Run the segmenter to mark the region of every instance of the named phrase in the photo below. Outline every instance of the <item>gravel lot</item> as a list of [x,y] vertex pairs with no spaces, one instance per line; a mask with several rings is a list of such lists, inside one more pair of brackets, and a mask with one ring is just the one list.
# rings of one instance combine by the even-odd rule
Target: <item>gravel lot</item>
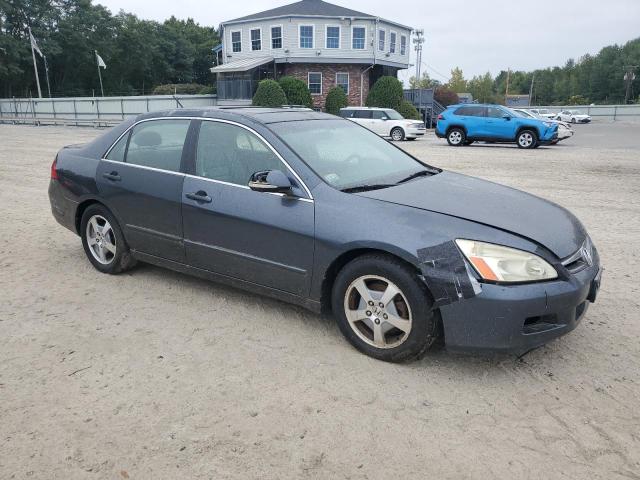
[[599,298],[576,331],[522,358],[459,356],[437,349],[418,362],[405,365],[386,364],[364,357],[347,344],[332,321],[292,306],[147,265],[119,277],[96,273],[84,256],[79,239],[53,221],[47,196],[50,163],[60,146],[90,140],[101,132],[95,129],[0,125],[0,293],[0,478],[164,478],[367,479],[414,478],[603,479],[640,478],[640,145],[640,124],[606,123],[576,126],[577,136],[563,144],[525,152],[511,146],[476,145],[454,149],[432,136],[401,145],[428,163],[517,187],[552,200],[574,211],[591,232],[606,269]]

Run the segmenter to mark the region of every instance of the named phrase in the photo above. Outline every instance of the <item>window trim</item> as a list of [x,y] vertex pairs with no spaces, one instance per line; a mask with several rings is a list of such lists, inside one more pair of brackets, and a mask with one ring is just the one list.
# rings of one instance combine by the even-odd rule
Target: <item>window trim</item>
[[[397,47],[397,40],[398,34],[397,36],[397,31],[391,30],[389,32],[389,53],[392,54],[396,54],[397,50],[396,45]],[[393,43],[392,40],[392,36],[395,36],[395,40]],[[392,44],[393,46],[393,52],[391,49]]]
[[[400,55],[405,56],[407,55],[407,36],[405,35],[401,35],[400,38]],[[404,41],[404,46],[403,45],[403,39]],[[404,52],[403,53],[403,48],[404,48]]]
[[[301,201],[310,202],[314,202],[314,199],[309,188],[299,175],[275,148],[258,132],[252,128],[237,122],[223,119],[188,116],[173,116],[171,117],[157,117],[140,120],[131,125],[116,139],[105,153],[101,156],[101,160],[118,164],[125,164],[133,167],[152,170],[167,173],[186,176],[218,183],[226,184],[241,188],[249,189],[249,187],[240,185],[232,184],[187,173],[182,171],[184,167],[181,163],[181,171],[178,172],[122,162],[112,160],[105,158],[119,141],[126,135],[130,134],[133,128],[142,123],[151,121],[166,120],[191,120],[190,128],[192,128],[194,121],[211,121],[230,124],[238,126],[256,135],[276,156],[285,166],[300,184],[304,192],[308,198],[298,197],[290,197]],[[272,195],[285,196],[284,194],[272,192],[264,192]],[[185,140],[185,143],[189,137],[189,131]]]
[[[367,26],[365,25],[352,25],[351,28],[351,50],[366,50],[367,48]],[[354,29],[357,29],[355,28],[360,28],[364,30],[363,44],[363,48],[355,48],[353,47],[354,41]]]
[[[315,24],[299,24],[298,27],[298,48],[302,50],[310,50],[315,48]],[[312,43],[311,47],[302,47],[301,42],[302,38],[301,33],[301,29],[304,27],[311,27],[312,31],[311,42]]]
[[[386,43],[386,29],[382,28],[378,28],[377,41],[378,39],[378,46],[377,44],[378,51],[383,52],[385,51]],[[381,39],[382,41],[382,46],[380,43]],[[380,33],[381,34],[382,32],[383,36],[381,37]]]
[[[284,48],[283,26],[282,24],[279,24],[275,25],[271,25],[269,26],[270,38],[270,49],[273,50],[280,50]],[[280,47],[273,47],[273,39],[274,41],[273,32],[272,28],[280,28],[280,37],[279,37],[281,45]]]
[[[237,29],[239,30],[231,30],[230,33],[231,53],[242,53],[242,46],[243,36],[242,29]],[[236,33],[240,33],[240,40],[239,42],[240,48],[238,51],[234,51],[234,47],[233,34]]]
[[[341,25],[337,24],[325,24],[325,49],[332,50],[338,50],[342,49],[342,41],[341,43],[342,30]],[[328,34],[328,30],[330,27],[333,28],[338,28],[338,47],[329,47],[328,45],[328,41],[329,37]]]
[[345,94],[348,95],[349,95],[350,85],[350,76],[349,72],[336,72],[335,77],[335,82],[336,86],[340,86],[340,84],[338,82],[338,75],[346,75],[347,77],[347,88]]
[[308,72],[307,75],[307,86],[311,91],[310,84],[310,75],[320,75],[320,81],[319,83],[320,87],[320,91],[321,92],[317,93],[310,92],[312,96],[320,96],[322,95],[323,87],[323,77],[322,72]]
[[[251,45],[250,46],[251,51],[262,51],[263,49],[263,42],[262,27],[254,27],[256,28],[251,28],[249,32],[249,37]],[[260,35],[259,41],[260,43],[260,49],[254,49],[253,47],[253,43],[254,41],[252,37],[252,32],[254,31],[259,31]]]

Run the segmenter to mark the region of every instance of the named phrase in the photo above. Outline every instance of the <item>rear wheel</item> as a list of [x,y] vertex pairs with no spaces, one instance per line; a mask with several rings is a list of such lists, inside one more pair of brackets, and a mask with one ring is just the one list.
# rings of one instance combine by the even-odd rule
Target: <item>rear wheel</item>
[[389,256],[376,254],[359,257],[348,264],[338,273],[332,293],[332,306],[334,315],[342,332],[352,345],[365,354],[381,360],[397,362],[418,357],[432,345],[437,335],[435,314],[430,307],[429,297],[425,286],[421,284],[415,272],[398,260]]
[[450,146],[458,146],[463,145],[466,140],[466,135],[463,129],[457,128],[453,128],[448,132],[447,136],[447,140]]
[[517,145],[519,148],[528,149],[534,148],[537,146],[538,142],[537,136],[535,132],[531,130],[523,130],[518,133],[516,140]]
[[401,141],[404,139],[405,135],[403,129],[399,127],[394,127],[396,128],[393,128],[390,134],[391,137],[393,141]]

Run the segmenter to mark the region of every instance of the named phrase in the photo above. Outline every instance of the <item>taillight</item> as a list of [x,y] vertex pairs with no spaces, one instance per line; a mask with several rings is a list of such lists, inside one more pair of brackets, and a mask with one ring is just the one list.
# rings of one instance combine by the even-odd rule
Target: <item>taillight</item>
[[50,175],[52,180],[58,180],[57,165],[57,157],[56,157],[53,162],[51,166],[51,173]]
[[444,116],[441,114],[439,114],[437,118],[439,120],[444,120]]

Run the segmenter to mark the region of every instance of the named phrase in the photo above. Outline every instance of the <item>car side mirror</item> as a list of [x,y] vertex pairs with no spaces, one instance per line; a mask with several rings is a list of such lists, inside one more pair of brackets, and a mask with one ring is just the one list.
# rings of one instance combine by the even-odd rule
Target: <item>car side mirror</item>
[[503,115],[503,117],[502,118],[506,120],[511,120],[512,117],[509,115]]
[[385,117],[381,117],[382,122],[383,121],[387,121],[388,119],[388,117],[384,116]]
[[266,171],[257,172],[252,175],[248,185],[251,190],[262,192],[283,193],[287,194],[291,193],[292,187],[291,181],[289,179],[281,170],[270,170]]

